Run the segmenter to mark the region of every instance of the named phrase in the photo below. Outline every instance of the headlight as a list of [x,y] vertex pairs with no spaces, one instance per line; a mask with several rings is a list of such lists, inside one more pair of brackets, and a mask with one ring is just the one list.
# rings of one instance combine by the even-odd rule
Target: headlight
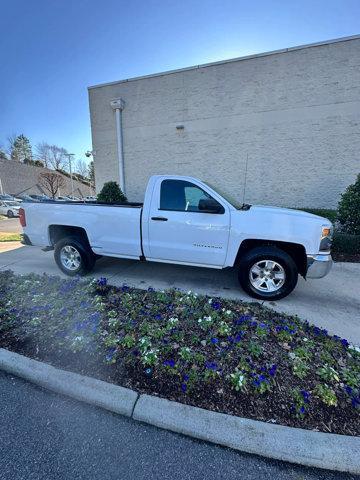
[[320,251],[328,251],[331,249],[333,232],[333,228],[328,226],[324,226],[323,225],[322,230],[320,245]]

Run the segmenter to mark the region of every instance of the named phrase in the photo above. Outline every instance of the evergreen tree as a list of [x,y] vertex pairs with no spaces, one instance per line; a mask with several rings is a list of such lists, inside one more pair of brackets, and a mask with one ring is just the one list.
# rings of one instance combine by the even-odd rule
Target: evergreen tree
[[339,203],[338,210],[338,220],[341,225],[344,232],[355,235],[360,235],[360,174],[358,174],[355,183],[347,187],[346,191],[342,195]]
[[97,201],[100,203],[120,204],[127,201],[127,198],[121,190],[118,184],[114,181],[110,181],[105,183],[101,191],[97,196]]
[[28,138],[21,134],[15,138],[11,146],[11,159],[16,161],[23,162],[26,160],[32,160],[32,150],[30,142]]

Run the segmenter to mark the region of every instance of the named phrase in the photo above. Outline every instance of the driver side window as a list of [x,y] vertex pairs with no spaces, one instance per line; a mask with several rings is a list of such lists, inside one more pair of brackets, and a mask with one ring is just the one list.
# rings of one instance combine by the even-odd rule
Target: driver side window
[[211,199],[212,197],[206,192],[199,187],[189,182],[181,180],[172,180],[163,180],[161,184],[160,199],[160,210],[181,211],[200,212],[199,205],[200,200]]

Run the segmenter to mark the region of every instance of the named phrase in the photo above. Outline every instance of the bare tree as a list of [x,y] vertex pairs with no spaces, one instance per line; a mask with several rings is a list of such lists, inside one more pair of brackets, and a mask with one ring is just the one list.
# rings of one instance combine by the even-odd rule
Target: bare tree
[[46,172],[40,174],[38,178],[39,184],[49,193],[52,198],[55,198],[60,188],[65,187],[66,183],[64,177],[57,173]]
[[6,153],[7,153],[10,158],[11,156],[11,154],[14,148],[14,144],[18,136],[16,133],[13,133],[7,137],[7,146]]
[[37,159],[43,162],[47,168],[51,168],[56,170],[60,169],[67,170],[68,165],[66,156],[67,152],[65,148],[54,145],[50,145],[45,142],[42,142],[36,145],[36,155]]
[[35,157],[44,164],[45,167],[48,168],[51,166],[50,164],[49,145],[45,142],[40,142],[42,143],[38,143],[35,147]]
[[80,160],[77,160],[75,167],[75,172],[85,179],[89,177],[88,176],[89,171],[87,162],[83,160],[79,159]]
[[2,144],[0,142],[0,160],[7,160],[7,156],[4,148]]

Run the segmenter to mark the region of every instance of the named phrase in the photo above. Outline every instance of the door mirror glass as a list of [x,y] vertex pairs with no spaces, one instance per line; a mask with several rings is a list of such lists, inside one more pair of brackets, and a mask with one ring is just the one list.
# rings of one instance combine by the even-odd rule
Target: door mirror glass
[[211,198],[206,198],[208,199],[200,199],[199,201],[198,208],[200,212],[207,213],[220,214],[224,213],[224,209],[222,205],[218,203],[215,199]]

